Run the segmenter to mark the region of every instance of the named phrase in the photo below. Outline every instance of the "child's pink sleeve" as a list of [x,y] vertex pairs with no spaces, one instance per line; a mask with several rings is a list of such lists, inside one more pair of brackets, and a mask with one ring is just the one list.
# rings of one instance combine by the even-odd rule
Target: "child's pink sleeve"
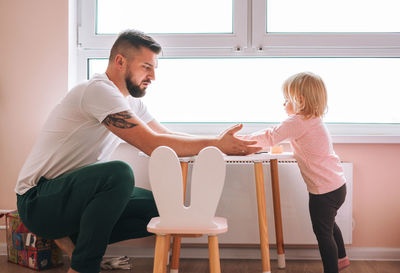
[[257,145],[261,146],[265,149],[278,144],[283,141],[293,139],[299,137],[303,133],[303,129],[299,121],[298,117],[294,116],[290,116],[287,120],[283,121],[280,125],[261,130],[253,133],[244,137],[244,139],[251,140],[255,140],[258,142]]

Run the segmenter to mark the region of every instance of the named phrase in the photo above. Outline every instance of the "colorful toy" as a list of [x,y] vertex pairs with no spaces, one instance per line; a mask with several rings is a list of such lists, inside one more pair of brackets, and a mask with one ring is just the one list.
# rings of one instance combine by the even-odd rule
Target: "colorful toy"
[[37,270],[41,270],[50,268],[61,265],[63,261],[62,251],[55,245],[54,241],[41,238],[32,233],[25,227],[20,219],[17,211],[14,211],[6,214],[6,228],[8,261],[14,263]]

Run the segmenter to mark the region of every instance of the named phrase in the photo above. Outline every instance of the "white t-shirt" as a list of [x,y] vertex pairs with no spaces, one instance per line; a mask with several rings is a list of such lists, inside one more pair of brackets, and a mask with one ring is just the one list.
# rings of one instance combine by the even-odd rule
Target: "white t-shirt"
[[42,176],[50,180],[62,174],[80,167],[98,162],[107,161],[121,140],[107,129],[101,122],[110,114],[130,110],[145,123],[152,121],[153,117],[149,114],[146,107],[141,100],[130,96],[126,98],[122,95],[114,83],[108,79],[105,73],[96,75],[88,81],[78,85],[70,91],[52,111],[44,125],[33,148],[20,172],[15,190],[16,193],[21,195],[36,185]]

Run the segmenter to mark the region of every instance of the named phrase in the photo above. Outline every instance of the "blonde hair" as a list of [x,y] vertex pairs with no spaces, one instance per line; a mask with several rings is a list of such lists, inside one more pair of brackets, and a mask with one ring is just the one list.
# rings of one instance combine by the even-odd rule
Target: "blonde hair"
[[283,87],[283,91],[285,99],[291,102],[293,106],[294,113],[302,115],[305,119],[309,119],[313,117],[320,117],[324,115],[327,109],[327,93],[325,85],[321,78],[317,75],[310,72],[303,72],[294,75],[289,78],[284,82]]

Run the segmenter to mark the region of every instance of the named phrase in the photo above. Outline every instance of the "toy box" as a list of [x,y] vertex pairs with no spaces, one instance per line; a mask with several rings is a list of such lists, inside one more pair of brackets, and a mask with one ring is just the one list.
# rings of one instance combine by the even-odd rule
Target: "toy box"
[[20,219],[17,210],[6,214],[6,227],[7,245],[8,261],[14,263],[37,270],[42,270],[61,265],[63,261],[62,251],[55,245],[54,241],[41,238],[32,233],[25,227]]

